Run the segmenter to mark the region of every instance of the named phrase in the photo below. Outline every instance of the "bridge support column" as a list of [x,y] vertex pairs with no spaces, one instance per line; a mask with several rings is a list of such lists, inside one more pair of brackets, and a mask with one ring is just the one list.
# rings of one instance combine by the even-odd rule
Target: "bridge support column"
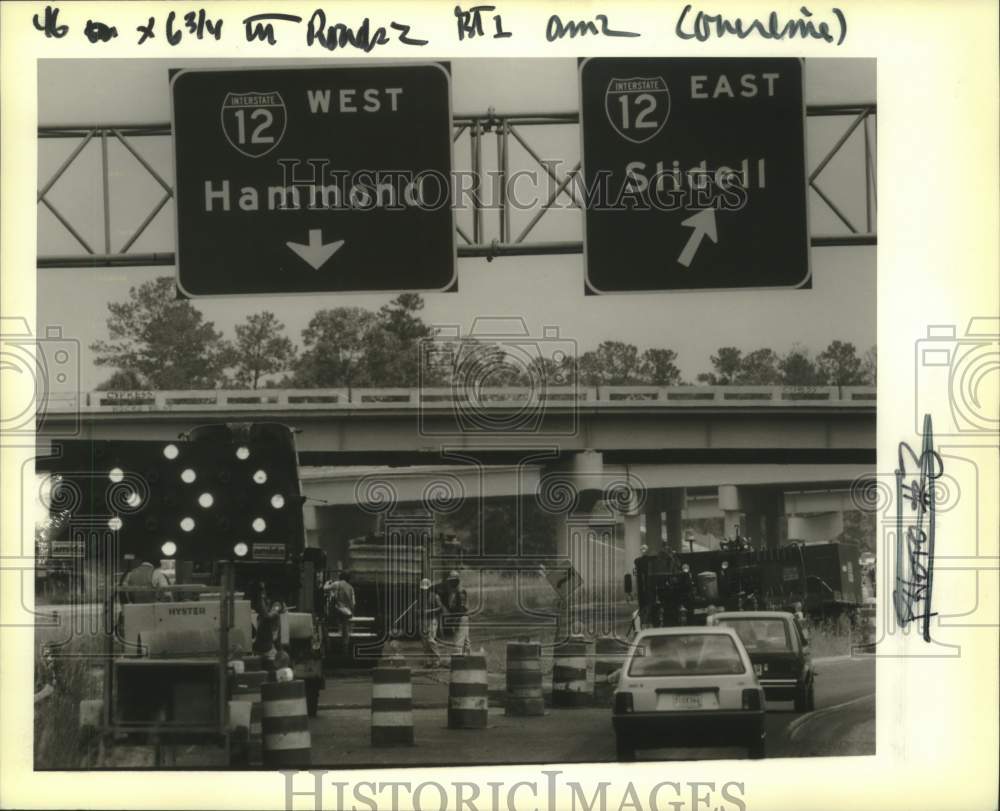
[[670,549],[676,552],[683,551],[683,537],[682,524],[683,510],[684,490],[679,490],[680,496],[673,496],[674,499],[679,501],[679,506],[665,510],[666,524],[667,542]]
[[648,491],[644,511],[646,527],[645,542],[653,554],[660,552],[664,538],[670,548],[677,552],[683,549],[683,534],[681,524],[686,501],[686,488],[662,488]]
[[645,524],[644,543],[651,550],[655,551],[659,549],[662,543],[663,532],[662,525],[662,514],[658,507],[654,509],[650,509],[648,504],[644,514]]
[[724,512],[724,533],[727,538],[734,538],[736,525],[740,525],[741,535],[749,540],[753,546],[760,548],[776,549],[781,543],[780,520],[784,513],[783,494],[781,490],[770,487],[746,487],[730,485],[720,485],[718,489],[719,508]]
[[320,513],[321,506],[316,504],[311,504],[307,501],[303,506],[303,520],[306,537],[306,545],[312,547],[319,547],[319,536],[322,520]]
[[718,505],[723,514],[723,538],[732,539],[736,532],[737,527],[742,528],[743,520],[743,511],[740,504],[740,488],[734,485],[718,485]]
[[626,573],[631,571],[635,559],[641,555],[640,548],[642,544],[641,519],[641,513],[637,513],[624,515],[624,569]]
[[595,505],[602,495],[605,484],[604,477],[603,455],[598,452],[587,450],[573,454],[568,464],[563,463],[546,468],[540,483],[540,500],[544,508],[552,510],[554,514],[559,506],[565,504],[566,508],[558,513],[555,549],[556,555],[561,558],[568,558],[572,552],[569,538],[571,530],[571,515],[579,519],[592,513]]
[[784,514],[783,490],[772,487],[754,487],[746,488],[747,492],[744,497],[744,505],[753,521],[754,533],[751,537],[756,546],[769,549],[777,549],[781,543],[781,520]]

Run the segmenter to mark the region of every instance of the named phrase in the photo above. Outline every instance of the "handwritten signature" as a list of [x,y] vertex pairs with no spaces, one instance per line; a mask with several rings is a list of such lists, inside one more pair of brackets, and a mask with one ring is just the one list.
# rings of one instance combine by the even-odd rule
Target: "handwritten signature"
[[738,17],[731,19],[719,14],[709,14],[699,10],[691,22],[686,19],[693,8],[689,3],[682,10],[675,27],[675,33],[680,39],[704,42],[714,36],[719,39],[729,34],[743,40],[752,35],[771,40],[781,40],[786,38],[819,39],[829,44],[835,41],[838,46],[844,42],[847,32],[847,22],[844,13],[836,6],[832,10],[839,28],[839,36],[835,38],[828,22],[812,20],[813,14],[805,5],[800,8],[801,17],[781,22],[777,13],[772,11],[765,21],[758,19],[745,20]]
[[[411,34],[412,25],[396,20],[380,26],[366,17],[357,26],[338,21],[328,23],[324,9],[318,8],[307,18],[297,14],[269,12],[253,14],[242,19],[242,28],[225,27],[231,37],[241,30],[247,44],[275,46],[278,42],[278,33],[304,29],[306,44],[331,50],[355,49],[367,53],[392,43],[420,47],[429,44],[429,40]],[[732,36],[742,39],[752,37],[770,40],[796,39],[819,40],[829,44],[842,45],[847,35],[847,19],[839,8],[832,8],[833,21],[817,19],[807,6],[799,7],[800,16],[782,20],[775,11],[762,19],[747,19],[697,11],[688,3],[677,18],[673,33],[680,39],[700,42]],[[190,39],[222,41],[225,20],[211,17],[204,8],[184,12],[170,11],[162,19],[148,15],[134,28],[139,46],[161,35],[171,47]],[[449,9],[455,24],[455,34],[459,42],[481,38],[508,39],[515,35],[505,28],[499,6],[492,5],[456,6]],[[640,38],[643,32],[613,28],[607,14],[599,13],[590,18],[565,20],[558,14],[547,14],[544,29],[545,40],[550,43],[580,37]],[[70,33],[70,25],[59,22],[60,6],[47,5],[42,13],[32,15],[33,27],[49,39],[62,39]],[[81,32],[91,44],[107,43],[128,33],[129,26],[89,18]]]
[[[943,462],[940,455],[934,450],[931,418],[929,414],[924,417],[922,450],[919,457],[906,442],[899,443],[896,476],[896,576],[893,602],[896,618],[901,628],[918,621],[923,640],[930,643],[930,619],[936,612],[932,611],[935,533],[935,481],[943,475]],[[907,479],[918,472],[920,478]],[[912,471],[907,470],[907,462],[911,463]],[[904,523],[904,511],[909,520]]]

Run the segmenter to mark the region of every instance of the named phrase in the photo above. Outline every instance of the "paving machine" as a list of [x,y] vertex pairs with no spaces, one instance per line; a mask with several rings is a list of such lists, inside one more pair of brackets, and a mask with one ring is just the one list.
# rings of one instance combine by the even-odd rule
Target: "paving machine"
[[663,549],[659,554],[643,555],[635,560],[634,576],[625,575],[625,593],[635,594],[638,605],[633,621],[633,629],[679,625],[703,625],[712,611],[767,610],[799,611],[813,618],[834,618],[844,614],[852,618],[863,602],[858,546],[846,543],[790,544],[774,549],[753,549],[743,538],[722,543],[719,550],[695,552],[675,552]]
[[396,638],[417,639],[420,632],[420,617],[415,608],[421,579],[436,575],[431,566],[434,516],[425,510],[399,507],[380,517],[376,531],[346,540],[335,552],[339,569],[349,571],[356,598],[355,613],[348,624],[349,642],[344,646],[343,624],[334,620],[332,606],[328,606],[328,658],[334,663],[351,667],[373,666],[381,654],[386,641]]

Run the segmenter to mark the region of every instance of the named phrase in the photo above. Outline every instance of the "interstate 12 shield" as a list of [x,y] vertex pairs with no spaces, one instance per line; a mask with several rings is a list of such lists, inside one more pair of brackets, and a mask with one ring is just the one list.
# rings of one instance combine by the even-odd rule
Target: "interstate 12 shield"
[[222,129],[229,144],[241,154],[253,158],[261,157],[272,151],[280,143],[287,124],[287,111],[280,92],[229,92],[222,103],[221,116]]
[[656,136],[666,123],[670,112],[670,92],[664,79],[659,76],[638,76],[626,79],[612,78],[608,84],[605,99],[605,110],[609,121],[616,132],[628,141],[637,144],[645,142]]

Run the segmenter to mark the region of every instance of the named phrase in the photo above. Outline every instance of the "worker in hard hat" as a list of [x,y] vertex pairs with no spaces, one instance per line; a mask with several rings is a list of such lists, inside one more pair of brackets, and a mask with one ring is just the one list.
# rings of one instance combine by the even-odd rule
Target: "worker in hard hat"
[[265,670],[268,663],[273,661],[277,653],[275,645],[279,635],[280,615],[284,610],[284,606],[280,600],[273,599],[264,581],[257,581],[248,590],[252,609],[256,616],[256,627],[252,647],[253,654],[262,656],[265,660]]
[[435,590],[442,607],[441,632],[443,640],[459,654],[463,653],[469,649],[469,623],[468,618],[467,595],[465,589],[461,588],[460,577],[458,570],[451,570],[442,580]]
[[438,626],[443,610],[443,606],[436,591],[432,587],[432,583],[427,577],[420,580],[417,606],[420,625],[420,634],[424,652],[426,656],[424,666],[430,668],[437,668],[442,666],[437,640]]
[[162,601],[172,601],[172,595],[167,589],[171,586],[169,579],[163,570],[148,561],[142,561],[122,578],[121,584],[124,589],[128,602],[135,604]]
[[332,618],[340,631],[342,649],[345,656],[350,656],[350,639],[351,623],[356,607],[355,591],[351,582],[351,575],[349,571],[343,569],[337,578],[323,587],[328,593],[328,604]]

